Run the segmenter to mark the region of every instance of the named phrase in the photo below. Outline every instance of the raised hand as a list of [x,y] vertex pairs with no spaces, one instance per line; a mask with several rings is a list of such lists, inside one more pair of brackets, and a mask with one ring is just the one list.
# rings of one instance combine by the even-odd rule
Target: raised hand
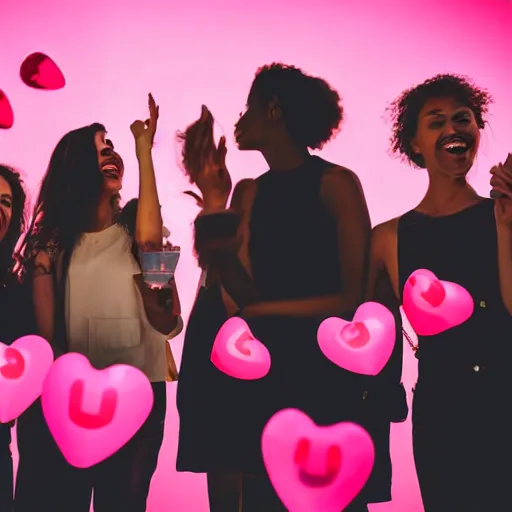
[[490,196],[495,199],[495,214],[497,223],[501,224],[505,224],[512,228],[512,154],[509,154],[504,164],[499,164],[492,168],[490,172],[492,176],[490,182],[492,188]]
[[137,143],[138,142],[147,142],[151,148],[152,147],[157,127],[159,112],[159,105],[158,107],[151,93],[148,96],[149,118],[144,122],[140,120],[134,121],[130,127],[130,129]]
[[213,116],[206,106],[202,106],[201,128],[194,143],[195,149],[200,156],[200,166],[197,173],[196,184],[202,193],[203,204],[204,208],[209,208],[216,209],[225,207],[232,188],[232,181],[225,162],[227,151],[226,144],[226,140],[224,136],[220,138],[218,146],[215,145],[213,134]]

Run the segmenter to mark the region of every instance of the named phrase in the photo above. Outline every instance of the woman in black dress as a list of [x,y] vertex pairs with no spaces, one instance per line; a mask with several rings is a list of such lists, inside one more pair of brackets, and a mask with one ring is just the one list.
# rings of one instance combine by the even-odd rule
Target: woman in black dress
[[[13,257],[15,246],[25,226],[25,205],[26,197],[21,178],[17,172],[6,166],[0,164],[0,343],[9,344],[25,334],[30,334],[30,297],[24,293],[24,289],[13,273],[13,269],[15,261]],[[5,512],[11,512],[13,504],[13,466],[10,448],[12,424],[0,424],[0,511]]]
[[[225,166],[224,140],[216,149],[212,137],[213,118],[205,107],[201,118],[185,135],[184,162],[203,194],[203,209],[196,221],[196,249],[201,264],[218,278],[209,286],[195,306],[186,336],[178,395],[181,424],[177,470],[207,472],[211,511],[285,511],[266,478],[260,447],[261,431],[270,417],[281,408],[296,407],[308,414],[317,424],[326,425],[345,420],[356,420],[368,429],[376,445],[377,459],[371,479],[350,510],[367,510],[366,503],[390,500],[391,463],[389,457],[390,408],[384,403],[400,388],[401,342],[397,344],[385,381],[348,373],[324,358],[317,345],[316,332],[321,321],[328,316],[350,316],[362,300],[367,267],[367,253],[370,234],[370,219],[360,183],[355,173],[310,154],[309,149],[320,149],[338,130],[343,114],[339,96],[324,80],[307,75],[295,67],[276,64],[259,69],[250,91],[246,112],[237,123],[235,134],[239,149],[260,151],[271,169],[255,180],[242,180],[235,188],[229,211],[225,208],[232,184]],[[248,320],[253,333],[268,347],[273,361],[270,373],[260,381],[239,381],[217,371],[209,361],[214,335],[225,320],[236,313]]]
[[[427,512],[462,511],[491,511],[508,509],[511,450],[509,413],[504,407],[508,402],[508,366],[512,352],[508,333],[511,329],[510,270],[512,266],[510,232],[498,211],[512,202],[509,186],[507,197],[496,201],[480,197],[465,179],[474,161],[490,100],[489,95],[464,78],[450,75],[439,75],[404,93],[393,104],[394,123],[393,150],[418,167],[427,169],[430,185],[424,198],[414,210],[376,227],[373,234],[371,283],[387,278],[391,281],[396,301],[401,301],[404,286],[411,273],[418,269],[430,269],[439,279],[454,282],[466,288],[474,299],[475,309],[471,318],[461,325],[435,336],[419,336],[418,347],[414,347],[418,361],[418,380],[414,390],[413,413],[413,440],[415,461],[424,507]],[[497,169],[498,186],[503,184],[504,171]]]

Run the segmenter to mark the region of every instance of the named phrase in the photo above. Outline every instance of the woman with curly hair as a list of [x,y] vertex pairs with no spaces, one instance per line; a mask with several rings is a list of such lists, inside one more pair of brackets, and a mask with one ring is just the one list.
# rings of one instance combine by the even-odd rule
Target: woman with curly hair
[[[349,419],[360,423],[370,432],[376,445],[377,459],[372,478],[349,510],[364,511],[368,502],[390,501],[389,418],[375,413],[386,391],[368,391],[375,380],[346,372],[327,360],[317,346],[316,333],[321,320],[332,315],[350,317],[363,298],[371,229],[369,214],[359,178],[350,170],[310,154],[310,150],[321,149],[339,129],[343,114],[339,95],[326,81],[306,74],[296,67],[276,64],[259,68],[248,96],[247,109],[235,126],[235,138],[241,151],[260,151],[271,169],[256,179],[244,179],[236,185],[229,210],[226,205],[231,189],[231,179],[225,165],[225,139],[216,148],[213,139],[213,116],[204,106],[201,119],[185,131],[183,153],[186,171],[202,192],[202,210],[195,223],[195,246],[201,268],[208,270],[208,285],[197,301],[187,329],[178,392],[180,419],[178,471],[207,472],[211,512],[285,511],[267,479],[261,455],[260,440],[265,424],[277,410],[292,407],[305,411],[317,424],[326,425]],[[261,381],[239,381],[217,371],[209,361],[213,340],[221,323],[235,314],[247,320],[254,335],[266,345],[272,356],[271,372]],[[400,380],[401,346],[398,342],[393,361]]]
[[[397,305],[401,303],[404,285],[416,269],[429,269],[439,279],[454,282],[466,288],[474,299],[475,309],[471,318],[461,325],[434,336],[418,336],[418,347],[406,336],[418,359],[418,379],[414,390],[413,411],[413,442],[415,462],[424,506],[427,512],[450,511],[489,511],[507,508],[510,498],[508,492],[511,454],[509,413],[503,405],[509,401],[509,362],[512,355],[512,345],[506,334],[512,328],[510,297],[511,239],[500,212],[506,198],[494,200],[480,197],[467,181],[467,175],[473,165],[491,98],[487,92],[477,87],[468,78],[452,75],[438,75],[403,93],[392,105],[393,120],[392,150],[417,167],[427,170],[429,185],[425,195],[417,207],[399,217],[377,226],[373,232],[371,258],[370,289],[384,283]],[[499,185],[506,174],[502,166],[495,170],[498,193],[505,194]]]
[[[25,210],[26,196],[22,181],[18,172],[4,165],[0,165],[0,319],[0,342],[8,345],[24,334],[30,334],[32,324],[29,317],[30,309],[30,299],[13,272],[15,264],[14,249],[25,227]],[[13,503],[13,466],[10,448],[12,424],[0,424],[0,511],[11,512]]]

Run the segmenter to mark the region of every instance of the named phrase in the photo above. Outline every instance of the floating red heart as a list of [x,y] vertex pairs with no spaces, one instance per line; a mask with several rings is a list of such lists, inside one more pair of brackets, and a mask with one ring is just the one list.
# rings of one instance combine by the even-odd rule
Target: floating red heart
[[4,92],[0,89],[0,129],[8,129],[12,128],[14,120],[14,114],[12,108],[8,99]]
[[55,62],[48,56],[40,52],[36,52],[29,55],[25,58],[20,67],[20,76],[22,80],[27,86],[38,89],[49,90],[56,90],[65,87],[65,77]]

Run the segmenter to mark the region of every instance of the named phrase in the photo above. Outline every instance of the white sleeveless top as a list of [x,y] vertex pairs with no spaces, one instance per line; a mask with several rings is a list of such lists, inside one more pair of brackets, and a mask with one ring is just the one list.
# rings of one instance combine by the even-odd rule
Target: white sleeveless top
[[67,339],[70,351],[80,353],[86,356],[94,367],[102,369],[115,364],[127,364],[141,369],[152,382],[166,381],[166,359],[165,342],[179,334],[183,326],[181,318],[176,329],[168,335],[163,335],[154,329],[148,321],[140,294],[133,279],[133,275],[141,272],[139,267],[131,251],[132,239],[123,227],[114,225],[100,232],[84,234],[74,250],[71,259],[68,273],[66,291],[66,315]]

